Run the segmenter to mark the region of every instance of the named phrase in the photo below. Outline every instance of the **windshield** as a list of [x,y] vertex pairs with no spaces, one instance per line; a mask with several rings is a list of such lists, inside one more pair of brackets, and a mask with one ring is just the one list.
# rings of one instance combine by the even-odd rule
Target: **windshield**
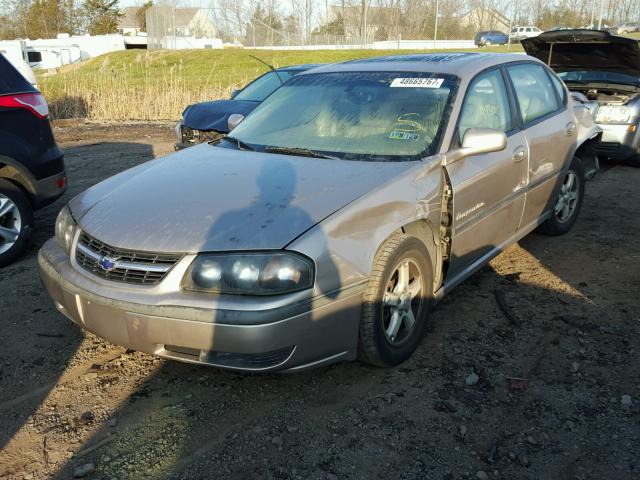
[[334,158],[361,160],[415,160],[434,153],[448,117],[448,108],[457,85],[455,77],[444,74],[384,72],[341,72],[296,76],[279,89],[263,103],[233,131],[231,140],[255,150],[283,152],[287,149],[312,153]]
[[275,72],[271,71],[255,80],[238,93],[233,99],[238,100],[261,102],[286,81],[299,72],[297,71],[281,71]]
[[568,72],[561,72],[557,74],[564,82],[585,83],[612,83],[636,85],[640,85],[640,78],[620,73],[603,71],[570,71]]

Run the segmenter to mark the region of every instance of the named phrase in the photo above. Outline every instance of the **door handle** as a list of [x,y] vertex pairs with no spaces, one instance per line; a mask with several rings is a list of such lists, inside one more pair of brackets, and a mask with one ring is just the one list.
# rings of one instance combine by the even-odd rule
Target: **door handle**
[[525,147],[521,146],[515,149],[512,157],[515,162],[519,162],[526,158],[526,151]]
[[571,122],[566,125],[565,130],[567,136],[573,136],[576,132],[576,124],[572,122]]

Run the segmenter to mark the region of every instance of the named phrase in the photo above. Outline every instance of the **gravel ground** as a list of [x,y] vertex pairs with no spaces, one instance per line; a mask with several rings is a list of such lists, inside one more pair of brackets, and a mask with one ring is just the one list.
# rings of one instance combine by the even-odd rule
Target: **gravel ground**
[[[569,236],[555,238],[531,234],[461,285],[432,312],[428,334],[411,360],[395,369],[378,369],[352,362],[297,374],[239,374],[161,360],[115,346],[82,332],[54,309],[37,276],[37,250],[52,233],[55,216],[63,201],[37,212],[33,246],[24,258],[0,272],[0,447],[0,479],[70,478],[75,475],[95,479],[225,478],[370,479],[640,479],[640,300],[640,247],[637,240],[640,224],[637,207],[640,170],[616,165],[589,182],[581,217]],[[56,136],[66,152],[70,186],[66,199],[112,174],[172,150],[171,125],[57,125]]]

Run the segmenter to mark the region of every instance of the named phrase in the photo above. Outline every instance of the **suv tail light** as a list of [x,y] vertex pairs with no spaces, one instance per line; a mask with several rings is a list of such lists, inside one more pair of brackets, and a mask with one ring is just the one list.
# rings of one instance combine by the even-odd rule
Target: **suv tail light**
[[15,94],[0,96],[0,107],[15,108],[20,108],[28,110],[39,118],[43,119],[47,117],[49,113],[49,111],[47,103],[43,96],[39,93],[25,93],[23,94]]

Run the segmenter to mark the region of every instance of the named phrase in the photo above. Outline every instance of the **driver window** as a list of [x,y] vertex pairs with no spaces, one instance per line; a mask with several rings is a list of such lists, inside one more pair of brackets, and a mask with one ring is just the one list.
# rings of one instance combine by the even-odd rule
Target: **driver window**
[[477,77],[469,87],[462,109],[459,122],[459,138],[461,142],[467,128],[489,128],[508,132],[513,128],[507,92],[501,72],[497,70],[492,70]]

